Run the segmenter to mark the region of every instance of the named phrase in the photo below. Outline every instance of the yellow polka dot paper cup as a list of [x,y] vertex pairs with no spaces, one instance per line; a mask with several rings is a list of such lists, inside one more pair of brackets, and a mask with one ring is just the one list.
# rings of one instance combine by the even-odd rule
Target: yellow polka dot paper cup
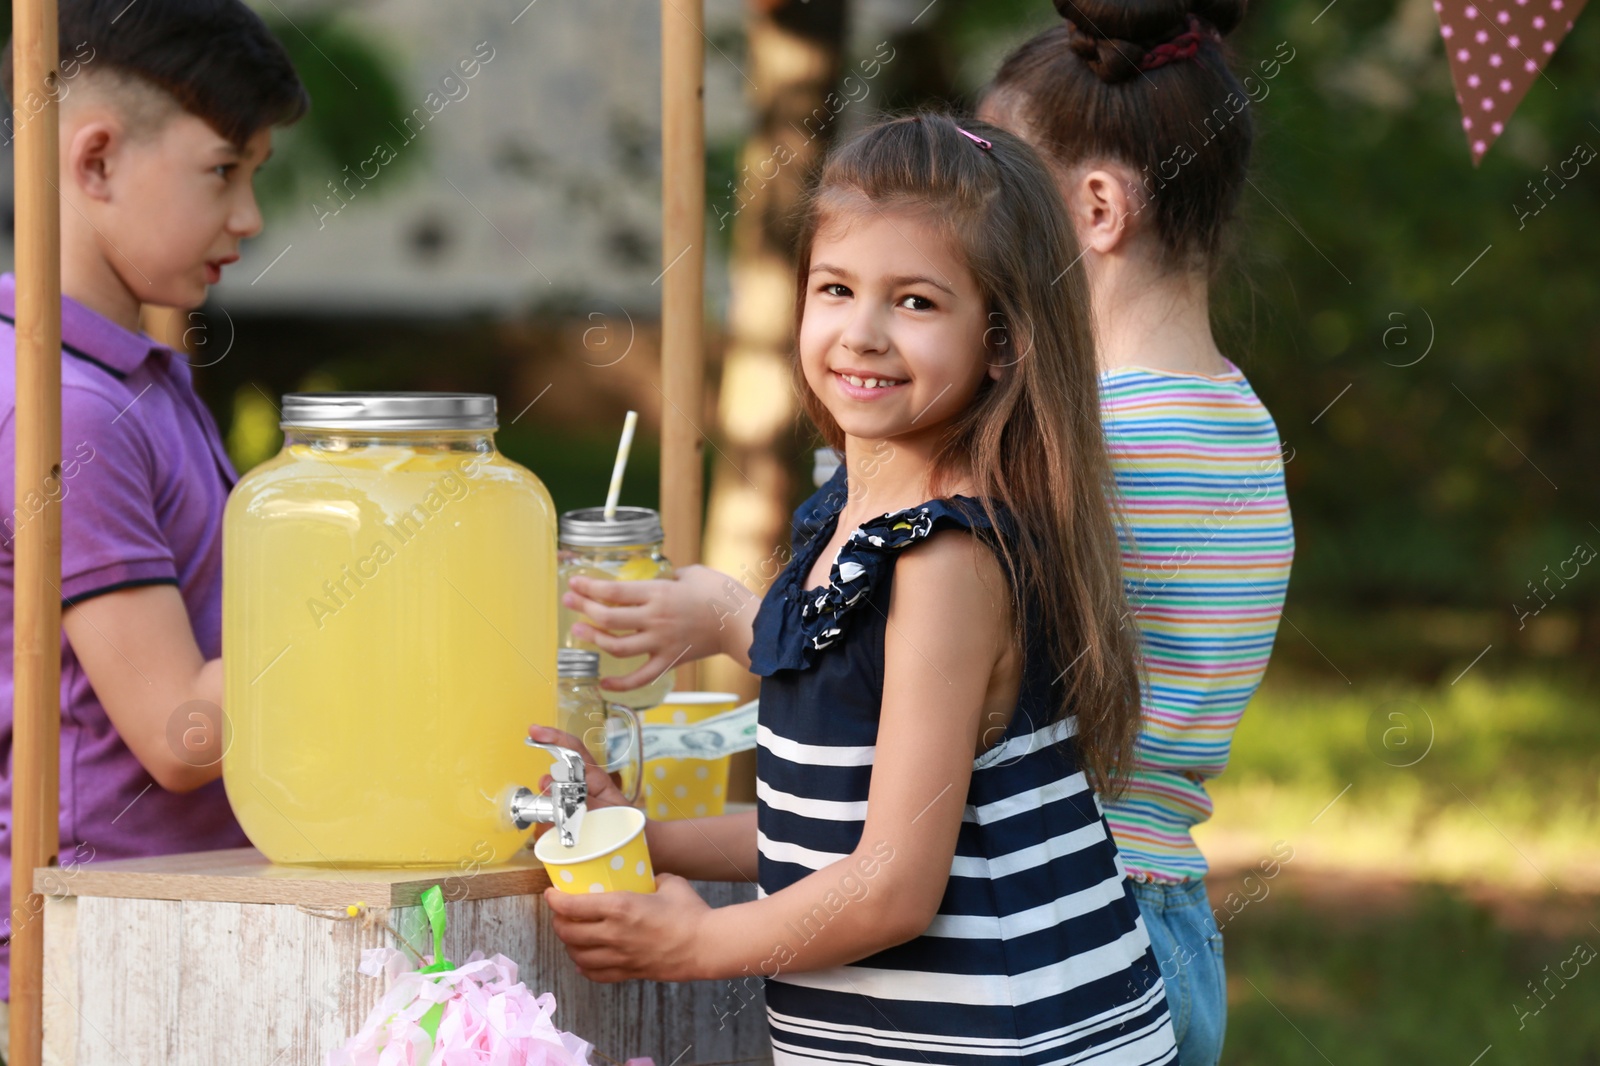
[[[665,758],[646,760],[644,782],[645,808],[651,820],[664,821],[713,816],[724,813],[729,771],[729,757],[705,760]],[[641,713],[644,723],[678,725],[692,724],[733,710],[741,702],[737,694],[720,692],[675,692],[666,697],[664,703]]]
[[624,891],[652,894],[655,890],[654,876],[644,833],[646,818],[643,812],[634,807],[615,806],[586,810],[580,824],[576,846],[569,848],[564,846],[553,827],[535,841],[534,854],[543,864],[554,886],[562,892],[576,894],[593,892]]

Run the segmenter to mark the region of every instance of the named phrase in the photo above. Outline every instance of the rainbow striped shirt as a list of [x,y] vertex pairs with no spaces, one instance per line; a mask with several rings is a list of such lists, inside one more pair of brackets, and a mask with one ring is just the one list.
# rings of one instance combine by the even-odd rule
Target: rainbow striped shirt
[[1123,579],[1141,634],[1149,681],[1135,769],[1125,795],[1104,810],[1128,871],[1135,878],[1168,881],[1202,877],[1208,868],[1190,833],[1213,812],[1204,783],[1226,768],[1233,731],[1266,670],[1286,591],[1295,542],[1283,479],[1284,457],[1275,424],[1241,372],[1230,363],[1230,373],[1216,377],[1124,367],[1107,370],[1099,377],[1105,436],[1133,543],[1123,538]]

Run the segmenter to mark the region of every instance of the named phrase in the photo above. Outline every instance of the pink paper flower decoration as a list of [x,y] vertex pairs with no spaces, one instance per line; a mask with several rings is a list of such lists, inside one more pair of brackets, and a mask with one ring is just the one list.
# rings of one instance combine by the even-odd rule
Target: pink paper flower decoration
[[[415,971],[405,955],[390,948],[365,949],[359,971],[370,976],[387,976],[390,985],[357,1033],[326,1058],[327,1066],[590,1066],[590,1043],[557,1028],[551,1020],[557,1005],[549,992],[535,997],[517,977],[517,964],[499,954],[487,959],[478,951],[456,969],[426,976]],[[444,1006],[434,1039],[419,1024],[424,1014],[440,1002]]]

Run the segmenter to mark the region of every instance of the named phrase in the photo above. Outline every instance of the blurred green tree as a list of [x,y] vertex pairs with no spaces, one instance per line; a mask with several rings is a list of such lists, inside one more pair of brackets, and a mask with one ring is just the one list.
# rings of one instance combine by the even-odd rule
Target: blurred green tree
[[[394,140],[405,115],[399,78],[400,62],[338,12],[341,5],[332,4],[300,13],[293,19],[276,10],[263,18],[287,50],[313,102],[303,121],[276,134],[273,163],[261,170],[257,186],[265,210],[286,204],[294,199],[324,197],[327,183],[372,156],[375,144]],[[397,185],[394,176],[413,172],[426,150],[425,138],[420,144],[424,152],[401,151],[385,167],[386,180],[375,184],[375,196]]]

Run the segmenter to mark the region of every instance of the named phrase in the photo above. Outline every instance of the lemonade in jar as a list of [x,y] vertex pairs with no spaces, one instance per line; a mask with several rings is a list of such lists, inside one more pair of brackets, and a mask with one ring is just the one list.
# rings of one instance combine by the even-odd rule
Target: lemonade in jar
[[[659,513],[649,508],[617,506],[613,518],[607,519],[603,508],[588,508],[562,513],[559,524],[560,592],[565,593],[572,575],[626,581],[672,577],[672,567],[662,552],[664,536]],[[559,625],[563,647],[598,651],[601,657],[601,678],[623,676],[639,668],[649,657],[643,654],[620,659],[572,635],[572,625],[584,616],[562,604],[559,608]],[[624,691],[605,690],[608,698],[638,710],[659,705],[674,686],[674,671],[668,670],[638,688]]]
[[230,494],[224,522],[224,658],[227,746],[222,765],[229,802],[251,841],[274,862],[371,866],[484,864],[513,858],[530,833],[511,824],[505,805],[516,786],[536,786],[551,760],[523,745],[529,725],[556,723],[556,548],[554,506],[540,479],[496,451],[494,396],[444,393],[333,393],[286,395],[281,413],[285,442],[279,455],[247,473]]

